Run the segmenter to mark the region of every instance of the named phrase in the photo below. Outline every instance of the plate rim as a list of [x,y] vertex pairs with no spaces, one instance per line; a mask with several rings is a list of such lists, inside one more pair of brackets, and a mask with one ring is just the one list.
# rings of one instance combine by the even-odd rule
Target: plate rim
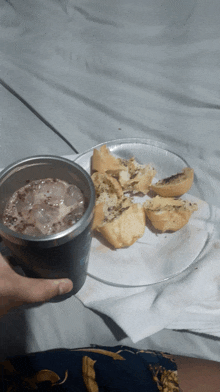
[[123,144],[127,144],[131,143],[138,144],[144,144],[158,148],[169,152],[176,155],[177,156],[187,165],[185,166],[189,166],[187,160],[182,157],[176,150],[170,149],[169,145],[163,142],[161,142],[154,140],[146,138],[122,138],[118,139],[111,139],[96,145],[77,155],[75,159],[73,160],[76,162],[83,156],[87,154],[95,149],[97,149],[104,145],[108,146],[112,144],[118,145]]

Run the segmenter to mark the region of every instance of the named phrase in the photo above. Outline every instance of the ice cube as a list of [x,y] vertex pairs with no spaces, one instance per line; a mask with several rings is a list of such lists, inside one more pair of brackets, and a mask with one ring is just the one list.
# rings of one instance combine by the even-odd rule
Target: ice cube
[[76,214],[75,215],[78,220],[83,216],[85,210],[83,202],[80,202],[80,203],[77,207],[72,210],[71,211],[72,214]]
[[52,231],[52,228],[54,221],[59,213],[59,208],[51,206],[45,203],[35,205],[32,211],[31,211],[35,226],[45,235],[50,235]]
[[64,184],[60,181],[56,180],[52,180],[48,181],[44,181],[46,182],[41,186],[39,197],[42,201],[46,199],[49,204],[52,205],[58,205],[63,203],[64,198],[66,189]]
[[31,212],[31,214],[38,227],[38,224],[43,225],[45,225],[49,223],[54,220],[58,213],[58,208],[47,205],[49,204],[43,203],[41,204],[36,204],[33,208]]
[[66,206],[78,206],[79,203],[84,202],[84,198],[82,193],[78,187],[74,185],[70,185],[67,189],[66,194],[64,198],[64,202]]
[[33,236],[39,236],[43,234],[38,227],[36,227],[33,225],[28,225],[23,232],[23,234]]
[[18,196],[15,205],[18,214],[23,216],[26,219],[28,219],[29,211],[32,207],[34,202],[34,195],[32,191],[28,191],[30,192],[25,192],[21,194],[18,194]]
[[53,182],[44,182],[46,181],[42,182],[39,190],[39,195],[42,199],[46,197],[50,197],[52,195],[53,191]]
[[25,218],[23,219],[28,219],[29,212],[32,206],[31,204],[25,202],[25,199],[24,201],[19,199],[18,200],[15,205],[17,210],[17,212],[18,214],[23,216]]
[[26,196],[25,201],[25,203],[29,205],[30,206],[32,206],[34,203],[34,195],[32,191],[29,191]]
[[70,226],[74,225],[77,222],[75,214],[72,212],[69,213],[64,217],[62,221],[64,225],[67,229]]
[[84,208],[82,204],[80,205],[68,213],[63,219],[63,224],[68,227],[73,225],[80,220],[83,215],[84,211]]

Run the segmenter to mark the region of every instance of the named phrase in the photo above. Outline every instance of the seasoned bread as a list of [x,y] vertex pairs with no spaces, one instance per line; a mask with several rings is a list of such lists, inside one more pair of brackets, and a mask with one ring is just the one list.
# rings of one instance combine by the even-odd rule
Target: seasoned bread
[[136,162],[134,158],[130,158],[130,159],[124,162],[124,169],[120,171],[118,176],[118,180],[121,185],[124,192],[139,193],[147,194],[150,188],[153,179],[156,173],[155,169],[149,164],[147,165],[141,165]]
[[[104,212],[105,217],[101,225],[97,227],[97,231],[101,233],[108,242],[115,248],[121,248],[130,246],[140,238],[142,237],[145,231],[146,219],[144,209],[141,204],[134,204],[128,199],[126,199],[119,204],[111,211]],[[103,210],[105,210],[107,206],[103,205]]]
[[95,171],[102,173],[109,172],[107,173],[115,174],[119,173],[120,170],[123,170],[124,167],[119,158],[114,157],[110,152],[106,145],[102,145],[99,150],[95,149],[93,150],[92,165],[92,170]]
[[192,168],[186,167],[181,172],[159,181],[155,184],[151,185],[151,189],[157,194],[163,197],[177,197],[182,195],[188,191],[191,187],[193,183],[194,177],[194,172]]
[[[94,217],[92,229],[98,232],[116,249],[130,246],[138,239],[142,237],[145,231],[146,221],[146,216],[150,221],[154,228],[162,232],[169,231],[176,231],[183,227],[188,221],[192,213],[198,209],[197,204],[174,198],[188,192],[193,182],[194,173],[192,168],[184,168],[182,172],[157,182],[156,184],[152,185],[152,181],[156,173],[155,169],[150,165],[141,165],[137,163],[134,157],[127,159],[117,158],[111,154],[106,145],[102,145],[99,150],[95,149],[93,153],[92,162],[92,168],[93,172],[92,177],[96,192],[96,200],[94,212]],[[151,189],[160,196],[154,197],[143,204],[133,204],[132,197],[140,193],[145,196]]]
[[116,195],[119,200],[122,199],[123,195],[123,191],[121,186],[117,180],[117,179],[106,173],[95,172],[91,177],[93,181],[95,187],[96,195],[97,199],[103,192],[110,194],[108,195]]
[[124,193],[129,192],[136,193],[140,192],[146,194],[149,190],[153,179],[156,173],[155,169],[149,164],[147,165],[141,165],[137,163],[134,157],[127,160],[121,158],[117,158],[112,155],[106,145],[102,145],[100,150],[95,149],[93,152],[92,163],[92,167],[93,171],[96,170],[96,172],[109,174],[115,178],[121,186]]
[[120,204],[121,203],[118,198],[116,194],[108,194],[107,192],[103,192],[100,196],[96,198],[96,201],[94,209],[94,217],[93,221],[92,230],[96,230],[100,226],[103,224],[105,217],[107,217],[110,219],[112,213],[113,217],[114,211]]
[[181,199],[169,198],[165,198],[158,196],[144,203],[144,207],[147,217],[151,222],[155,229],[159,230],[163,232],[168,231],[176,231],[180,229],[188,223],[189,219],[194,211],[198,209],[197,203],[193,203]]

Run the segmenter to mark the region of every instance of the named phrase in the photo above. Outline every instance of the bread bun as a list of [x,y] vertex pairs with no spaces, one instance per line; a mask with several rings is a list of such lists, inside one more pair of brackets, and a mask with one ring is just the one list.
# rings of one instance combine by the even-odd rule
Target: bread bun
[[93,150],[92,163],[92,169],[93,171],[97,171],[103,173],[107,172],[110,173],[117,173],[124,168],[123,164],[121,162],[120,158],[117,158],[112,155],[106,145],[102,145],[99,150],[95,149]]
[[141,192],[145,194],[149,191],[152,180],[157,172],[155,170],[150,164],[146,165],[141,165],[137,163],[134,157],[127,159],[117,158],[112,155],[106,145],[102,145],[100,150],[94,150],[92,160],[92,170],[103,174],[105,173],[112,176],[117,179],[122,188],[124,193],[128,192],[137,193]]
[[134,158],[130,158],[130,159],[124,162],[125,168],[119,172],[118,180],[122,187],[125,193],[127,192],[138,193],[140,192],[144,194],[148,193],[151,184],[154,177],[156,173],[155,169],[149,164],[147,165],[142,165],[138,164]]
[[[92,177],[96,192],[96,201],[94,211],[94,217],[92,229],[97,232],[101,233],[104,238],[116,249],[130,246],[144,235],[146,223],[146,215],[156,230],[163,232],[168,231],[176,231],[182,228],[188,221],[193,212],[198,209],[196,203],[173,198],[180,196],[188,191],[192,185],[194,176],[193,169],[187,167],[182,170],[182,172],[157,182],[156,184],[152,185],[152,181],[156,173],[155,169],[150,165],[141,165],[136,161],[134,157],[127,159],[118,158],[112,155],[106,145],[102,145],[99,150],[95,149],[93,153],[92,162],[92,168],[93,172]],[[151,189],[159,195],[142,204],[133,204],[132,197],[138,193],[147,194]]]
[[110,219],[114,217],[114,212],[120,204],[118,197],[114,194],[109,195],[107,192],[103,192],[96,200],[95,206],[94,209],[94,216],[93,221],[92,230],[97,230],[99,226],[101,226],[104,222],[105,217],[109,218]]
[[181,173],[178,173],[172,176],[159,181],[155,184],[151,185],[151,189],[157,194],[163,197],[177,197],[182,195],[187,192],[191,187],[193,183],[194,176],[194,172],[192,168],[187,167],[183,169]]
[[[125,207],[127,201],[121,204],[122,205],[115,210],[115,216],[111,219],[105,217],[103,224],[96,229],[107,239],[107,241],[115,248],[121,248],[130,246],[140,238],[142,237],[145,231],[146,219],[144,209],[141,204],[132,204],[129,206]],[[130,204],[130,200],[128,203]]]
[[105,217],[104,212],[104,202],[100,203],[97,203],[94,208],[94,215],[92,227],[92,230],[96,230],[103,222]]
[[123,195],[123,191],[121,186],[117,180],[117,179],[106,173],[95,172],[91,177],[93,181],[95,187],[96,193],[96,198],[100,197],[100,195],[104,192],[109,194],[110,195],[116,195],[118,199],[122,199]]
[[156,195],[156,197],[144,203],[145,212],[148,218],[151,222],[155,229],[159,230],[163,232],[168,231],[176,231],[180,229],[187,224],[192,213],[198,209],[197,203],[193,203],[184,200],[171,198],[164,198]]

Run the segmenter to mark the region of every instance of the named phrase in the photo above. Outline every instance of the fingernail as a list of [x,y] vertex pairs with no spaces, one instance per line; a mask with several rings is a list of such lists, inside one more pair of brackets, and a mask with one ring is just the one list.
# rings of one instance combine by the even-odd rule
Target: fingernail
[[65,294],[71,291],[72,290],[72,286],[70,285],[70,281],[68,280],[61,280],[59,284],[59,295]]

